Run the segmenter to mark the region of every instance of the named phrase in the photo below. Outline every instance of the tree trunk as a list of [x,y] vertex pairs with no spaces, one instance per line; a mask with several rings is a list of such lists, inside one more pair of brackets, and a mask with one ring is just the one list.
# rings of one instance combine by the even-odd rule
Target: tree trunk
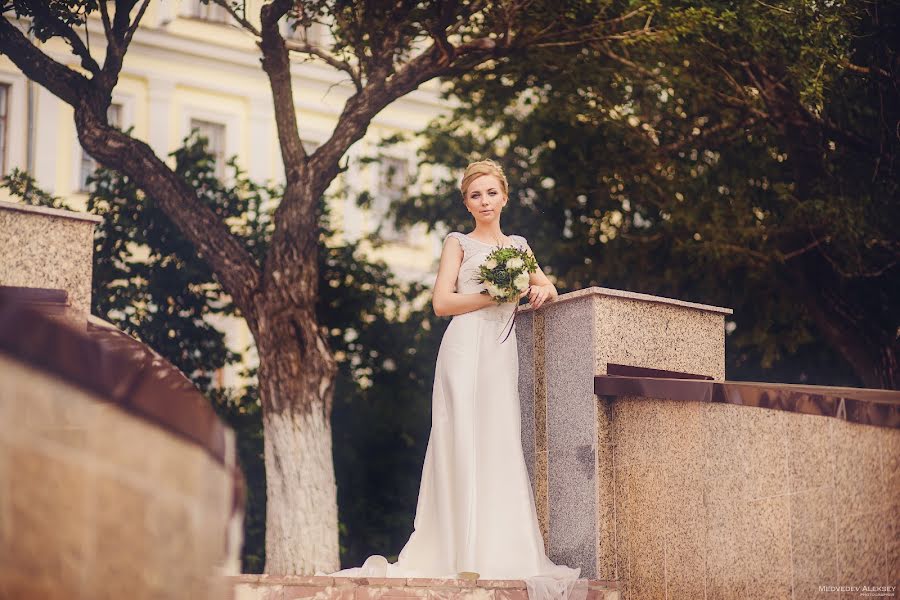
[[263,410],[265,460],[267,488],[266,535],[266,573],[310,575],[318,571],[330,572],[339,569],[337,495],[332,452],[331,413],[336,363],[313,317],[314,313],[295,306],[285,310],[269,305],[253,322],[260,362],[259,387]]
[[[827,243],[791,261],[791,267],[797,287],[803,291],[801,299],[827,343],[848,362],[865,387],[874,388],[897,389],[900,379],[898,367],[898,333],[890,324],[895,323],[889,307],[879,306],[876,311],[866,299],[879,297],[878,283],[862,278],[848,278],[841,275],[823,254],[828,251]],[[794,177],[797,198],[805,200],[816,197],[828,176],[822,157],[825,136],[815,121],[810,118],[795,92],[783,85],[776,85],[762,71],[757,74],[758,80],[771,85],[761,90],[773,117],[773,123],[786,142]],[[792,240],[787,247],[796,248],[812,242],[817,234],[809,231]]]
[[900,382],[900,369],[898,365],[898,342],[896,332],[880,326],[890,321],[881,315],[873,315],[872,310],[860,305],[856,300],[866,292],[858,290],[854,293],[841,288],[838,278],[821,266],[822,260],[814,252],[800,261],[804,270],[796,272],[794,280],[797,290],[802,292],[799,298],[828,345],[844,358],[865,387],[870,388],[897,389]]
[[[266,521],[266,553],[265,572],[272,574],[302,574],[311,575],[318,571],[331,572],[339,568],[336,487],[332,456],[332,438],[330,418],[325,415],[322,405],[314,405],[304,414],[291,409],[281,412],[265,411],[263,415],[267,502]],[[272,388],[281,389],[277,382],[265,382]]]

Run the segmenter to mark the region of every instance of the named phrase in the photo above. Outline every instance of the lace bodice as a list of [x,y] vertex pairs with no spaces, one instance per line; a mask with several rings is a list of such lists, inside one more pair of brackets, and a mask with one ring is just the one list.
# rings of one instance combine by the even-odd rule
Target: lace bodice
[[[447,237],[455,237],[459,242],[463,250],[464,255],[459,271],[456,284],[456,292],[461,293],[478,293],[485,289],[484,284],[476,281],[479,266],[496,247],[477,240],[459,232],[451,232]],[[494,320],[506,320],[515,308],[514,303],[506,303],[501,305],[490,306],[473,312]],[[509,235],[511,245],[521,249],[531,251],[524,237],[516,235]]]

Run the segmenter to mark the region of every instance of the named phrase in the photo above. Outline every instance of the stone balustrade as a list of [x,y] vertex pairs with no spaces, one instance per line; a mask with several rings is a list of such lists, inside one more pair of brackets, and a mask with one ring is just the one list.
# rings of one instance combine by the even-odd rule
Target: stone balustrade
[[[581,567],[585,576],[621,581],[623,600],[722,598],[836,598],[835,586],[896,587],[900,572],[900,429],[861,424],[826,416],[735,404],[697,400],[594,395],[594,377],[629,367],[641,367],[722,381],[725,375],[724,319],[729,309],[601,288],[592,288],[565,295],[536,311],[526,309],[517,319],[523,442],[548,553],[554,561]],[[893,423],[897,408],[883,405],[875,412]],[[680,388],[708,389],[710,385],[683,383]]]

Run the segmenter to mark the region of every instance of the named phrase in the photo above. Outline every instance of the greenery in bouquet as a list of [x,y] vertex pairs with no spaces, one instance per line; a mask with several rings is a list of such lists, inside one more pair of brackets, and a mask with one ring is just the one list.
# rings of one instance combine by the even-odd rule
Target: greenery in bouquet
[[521,293],[529,287],[529,274],[535,272],[538,266],[535,257],[529,251],[516,248],[496,248],[479,267],[477,281],[486,285],[486,289],[481,292],[490,295],[494,301],[499,304],[518,301]]

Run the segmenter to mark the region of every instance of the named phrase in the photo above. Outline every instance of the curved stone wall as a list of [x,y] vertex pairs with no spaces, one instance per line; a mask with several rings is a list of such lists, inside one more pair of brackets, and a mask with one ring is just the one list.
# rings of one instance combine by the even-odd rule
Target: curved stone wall
[[148,598],[221,599],[227,597],[220,571],[227,560],[226,531],[233,514],[233,473],[202,447],[64,381],[0,353],[0,585],[0,597],[20,599],[136,599]]

